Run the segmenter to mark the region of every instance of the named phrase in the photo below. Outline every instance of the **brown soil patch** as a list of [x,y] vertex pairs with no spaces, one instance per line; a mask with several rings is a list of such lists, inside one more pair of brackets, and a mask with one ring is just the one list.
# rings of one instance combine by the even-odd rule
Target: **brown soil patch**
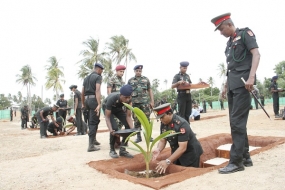
[[30,131],[36,131],[40,130],[40,128],[26,128]]
[[[226,165],[227,163],[212,167],[202,168],[183,167],[172,164],[168,167],[166,171],[166,175],[162,177],[145,179],[143,178],[137,178],[124,173],[125,169],[132,171],[141,171],[145,170],[145,166],[144,159],[142,154],[138,154],[132,159],[125,158],[121,157],[117,159],[102,160],[96,161],[92,161],[87,164],[97,170],[110,175],[115,178],[127,180],[136,183],[144,185],[155,189],[159,189],[168,185],[180,182],[189,178],[198,176],[217,169]],[[204,152],[201,156],[200,162],[200,166],[203,166],[203,162],[216,157],[216,148],[220,146],[220,145],[232,143],[230,134],[219,134],[199,139],[200,142],[203,148]],[[265,151],[285,142],[285,137],[272,137],[252,136],[248,136],[249,140],[249,144],[252,146],[261,147],[250,152],[251,155],[257,154],[261,152]],[[157,160],[162,160],[168,158],[170,155],[170,148],[166,148],[160,155]],[[150,164],[150,169],[153,170],[155,169],[157,161]]]
[[[52,135],[48,135],[48,138],[54,138],[61,137],[72,136],[76,134],[78,132],[72,132],[67,135],[60,135],[54,136]],[[97,130],[97,134],[98,133],[108,132],[110,130],[107,129],[105,130]]]
[[109,129],[99,129],[101,130],[97,130],[97,133],[109,132]]
[[76,132],[72,132],[67,135],[59,135],[55,136],[51,135],[48,135],[48,138],[54,138],[63,137],[72,136],[76,134]]
[[[224,114],[220,115],[208,116],[203,117],[203,115],[200,115],[200,120],[204,120],[216,118],[226,116],[226,114]],[[198,119],[197,121],[199,121]],[[195,122],[196,122],[196,121],[195,120]]]

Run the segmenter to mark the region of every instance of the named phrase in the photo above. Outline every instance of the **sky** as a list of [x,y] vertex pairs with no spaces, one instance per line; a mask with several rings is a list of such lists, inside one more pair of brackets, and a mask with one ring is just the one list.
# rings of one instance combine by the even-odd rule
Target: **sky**
[[[57,58],[60,66],[64,68],[65,79],[66,83],[63,85],[65,97],[69,97],[70,91],[68,87],[72,84],[77,84],[80,91],[82,87],[82,80],[78,79],[77,73],[80,66],[76,63],[82,59],[80,52],[86,48],[82,43],[92,37],[100,40],[99,51],[107,51],[106,44],[112,36],[122,35],[129,40],[129,45],[137,59],[137,62],[130,62],[127,66],[127,80],[134,75],[133,69],[135,65],[139,64],[143,65],[143,75],[151,80],[160,79],[159,91],[171,88],[172,79],[179,71],[180,61],[189,61],[188,72],[193,83],[197,83],[200,78],[206,81],[213,76],[216,87],[220,88],[223,79],[218,75],[218,65],[225,62],[224,50],[228,39],[221,35],[218,31],[214,32],[215,26],[210,22],[212,18],[224,13],[231,12],[231,17],[236,27],[242,28],[248,27],[255,33],[261,57],[257,73],[257,78],[262,81],[266,77],[274,76],[274,66],[285,59],[284,47],[285,41],[284,35],[285,27],[284,21],[285,13],[282,0],[265,1],[261,0],[190,0],[145,0],[141,1],[135,0],[72,0],[68,1],[58,0],[1,0],[0,13],[0,63],[2,68],[0,78],[1,84],[0,93],[6,95],[10,94],[15,95],[19,90],[26,97],[26,88],[16,82],[16,74],[20,74],[20,69],[25,65],[30,65],[34,74],[37,79],[36,86],[32,87],[31,93],[42,97],[42,88],[46,81],[45,65],[49,64],[48,59],[53,56]],[[52,89],[48,90],[43,88],[43,99],[48,98],[52,99],[54,93]],[[103,95],[107,94],[106,84],[102,84],[101,90]]]

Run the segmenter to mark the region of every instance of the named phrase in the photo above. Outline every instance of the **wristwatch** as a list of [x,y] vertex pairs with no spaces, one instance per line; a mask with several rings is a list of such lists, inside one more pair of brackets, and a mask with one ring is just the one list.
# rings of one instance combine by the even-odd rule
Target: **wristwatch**
[[165,160],[168,166],[169,165],[171,164],[171,161],[168,159]]

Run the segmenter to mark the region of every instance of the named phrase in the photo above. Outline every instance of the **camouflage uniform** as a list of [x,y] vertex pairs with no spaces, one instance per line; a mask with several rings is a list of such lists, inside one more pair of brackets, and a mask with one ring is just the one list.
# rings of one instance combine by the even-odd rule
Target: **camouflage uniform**
[[[125,84],[125,83],[122,78],[123,77],[118,77],[116,74],[108,80],[107,84],[107,88],[111,88],[111,93],[115,92],[119,92],[121,87]],[[118,118],[114,117],[115,120],[117,124],[119,129],[121,129],[123,125]]]
[[[133,78],[129,79],[128,84],[132,86],[133,87],[132,100],[132,105],[133,107],[137,107],[143,111],[149,120],[150,116],[150,100],[148,94],[148,90],[151,88],[149,79],[147,77],[143,76],[139,77],[131,77]],[[134,118],[134,127],[137,128],[141,128],[141,125],[137,117],[133,116]]]

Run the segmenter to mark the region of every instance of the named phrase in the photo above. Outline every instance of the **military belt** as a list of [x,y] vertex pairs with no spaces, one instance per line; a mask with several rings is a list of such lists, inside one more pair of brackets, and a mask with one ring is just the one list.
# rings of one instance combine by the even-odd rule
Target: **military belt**
[[95,98],[97,96],[93,95],[87,95],[86,94],[85,99],[91,98]]
[[184,93],[189,94],[190,92],[190,90],[186,90],[184,91],[178,91],[179,94],[182,93],[180,94]]

